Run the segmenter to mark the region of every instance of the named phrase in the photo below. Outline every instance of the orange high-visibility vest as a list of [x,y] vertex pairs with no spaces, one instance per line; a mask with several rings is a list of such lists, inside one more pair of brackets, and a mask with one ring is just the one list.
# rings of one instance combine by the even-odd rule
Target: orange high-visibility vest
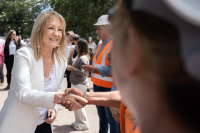
[[[109,62],[108,55],[112,47],[112,44],[113,40],[111,40],[104,48],[99,55],[97,59],[96,60],[97,52],[98,54],[100,48],[102,44],[101,42],[100,47],[99,45],[98,49],[93,58],[93,62],[92,66],[94,67],[98,67],[96,68],[103,66],[109,66],[110,60]],[[107,88],[112,88],[113,82],[114,80],[112,76],[108,76],[102,77],[103,76],[99,73],[93,73],[91,76],[91,82],[92,80],[94,85],[95,83],[95,85]]]
[[134,119],[133,115],[132,114],[129,109],[127,109],[123,103],[124,102],[121,102],[120,109],[120,123],[121,133],[140,133],[140,130],[135,120]]

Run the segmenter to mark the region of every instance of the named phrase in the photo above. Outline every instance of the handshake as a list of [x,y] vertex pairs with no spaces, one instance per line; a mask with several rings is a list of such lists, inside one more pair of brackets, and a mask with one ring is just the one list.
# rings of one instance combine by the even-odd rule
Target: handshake
[[54,103],[60,104],[70,111],[77,111],[79,109],[84,107],[84,104],[88,103],[88,101],[82,97],[84,97],[84,92],[78,89],[73,87],[74,88],[69,88],[65,89],[65,90],[64,94],[63,92],[57,92],[54,97]]

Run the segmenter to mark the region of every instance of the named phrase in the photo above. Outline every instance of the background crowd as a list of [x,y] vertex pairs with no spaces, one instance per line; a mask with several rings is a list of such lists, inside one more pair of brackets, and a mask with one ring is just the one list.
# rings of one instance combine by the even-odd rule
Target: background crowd
[[[86,110],[84,106],[88,104],[96,105],[97,111],[99,118],[99,133],[107,133],[110,127],[110,133],[194,133],[200,132],[199,123],[199,109],[200,65],[199,61],[200,57],[200,41],[199,37],[200,31],[200,22],[199,18],[200,10],[197,4],[200,4],[198,1],[179,1],[169,0],[165,1],[151,0],[120,0],[117,5],[112,8],[108,11],[108,15],[101,15],[95,24],[97,37],[99,40],[98,45],[94,44],[91,36],[85,39],[71,31],[65,33],[66,23],[62,15],[54,11],[45,11],[40,14],[35,21],[32,30],[30,42],[30,46],[20,47],[29,43],[23,44],[21,38],[16,36],[16,30],[10,30],[0,46],[1,66],[5,61],[7,72],[7,87],[3,90],[9,90],[8,96],[0,113],[0,132],[18,132],[53,133],[52,127],[58,110],[58,105],[60,104],[70,111],[74,111],[75,121],[70,125],[76,130],[89,130],[89,124]],[[88,77],[90,76],[93,83],[93,92],[88,92]],[[61,91],[64,75],[67,79],[67,86],[64,92]],[[26,119],[29,121],[23,128],[21,125]],[[5,82],[2,78],[1,83]]]

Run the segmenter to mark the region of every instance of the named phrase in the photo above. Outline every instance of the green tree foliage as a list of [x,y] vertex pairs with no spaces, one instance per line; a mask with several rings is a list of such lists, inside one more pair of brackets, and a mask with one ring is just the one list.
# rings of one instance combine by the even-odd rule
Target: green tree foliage
[[16,30],[17,34],[17,35],[21,34],[21,36],[25,38],[31,34],[31,31],[34,21],[36,18],[46,6],[44,1],[40,0],[1,0],[0,5],[0,35],[5,35],[10,29]]
[[49,0],[52,8],[59,13],[65,18],[66,22],[67,25],[66,30],[72,30],[74,31],[83,37],[91,36],[96,37],[95,30],[96,27],[92,25],[97,22],[97,20],[101,15],[106,14],[107,14],[108,10],[118,1],[116,0]]

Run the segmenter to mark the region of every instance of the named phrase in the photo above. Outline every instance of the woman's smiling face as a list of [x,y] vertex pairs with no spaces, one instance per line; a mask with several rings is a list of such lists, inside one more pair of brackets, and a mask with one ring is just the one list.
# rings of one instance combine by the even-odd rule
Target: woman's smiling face
[[49,19],[45,25],[42,30],[42,43],[43,47],[48,48],[46,47],[52,48],[52,49],[57,47],[57,44],[58,46],[62,38],[62,33],[63,27],[62,23],[60,19],[56,17],[53,17]]

